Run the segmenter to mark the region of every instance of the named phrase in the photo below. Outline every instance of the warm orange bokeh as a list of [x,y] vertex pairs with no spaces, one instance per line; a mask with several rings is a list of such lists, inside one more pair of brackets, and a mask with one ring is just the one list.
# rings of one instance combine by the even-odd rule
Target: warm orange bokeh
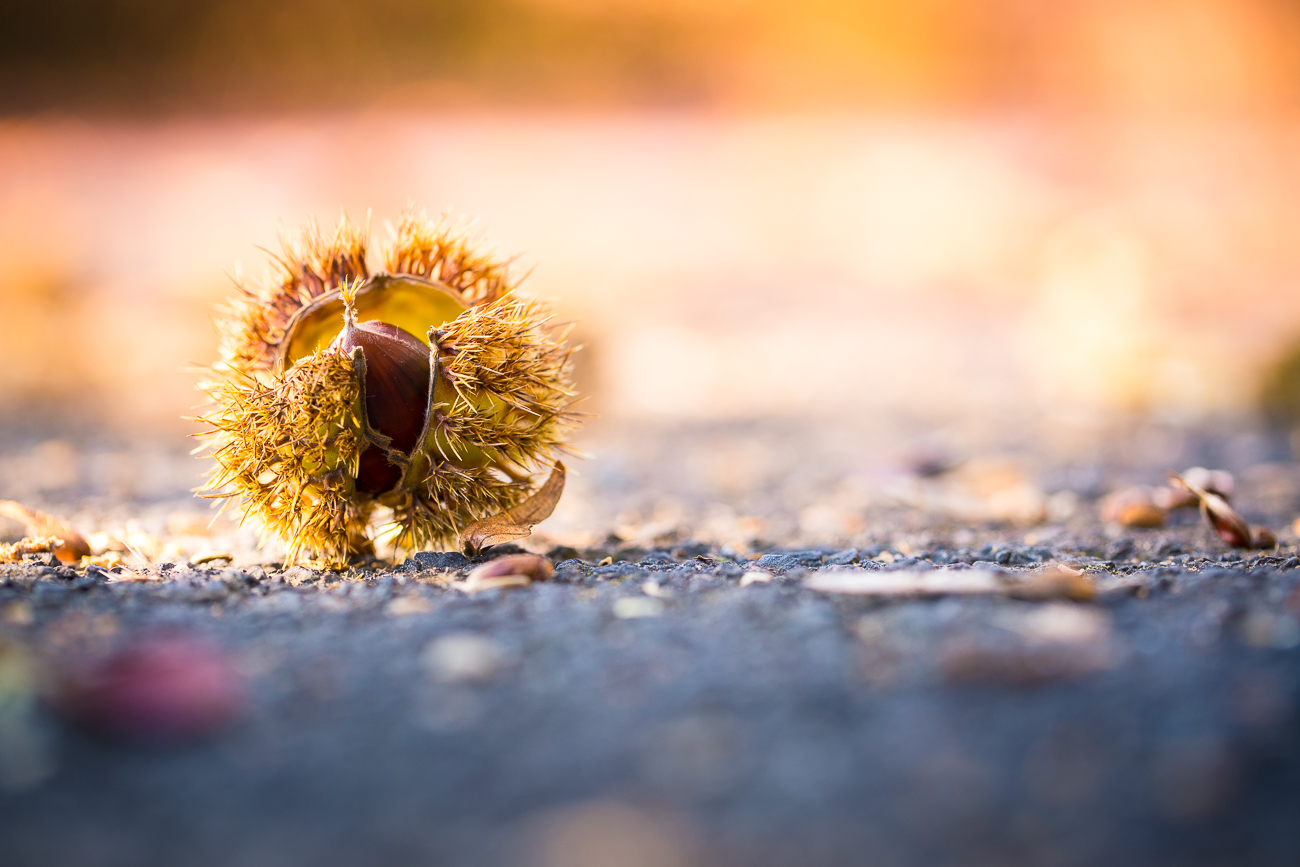
[[[1259,372],[1300,328],[1300,16],[1292,5],[1264,0],[1078,0],[1049,4],[931,0],[915,3],[766,0],[530,0],[513,19],[476,24],[458,66],[380,64],[345,89],[303,49],[251,68],[234,62],[291,19],[295,4],[257,4],[247,31],[210,25],[170,94],[141,117],[126,112],[133,66],[105,67],[102,104],[38,64],[4,69],[63,112],[15,114],[0,124],[0,413],[176,431],[196,397],[184,364],[211,360],[215,346],[206,318],[236,264],[256,276],[280,228],[374,210],[376,234],[409,202],[484,217],[484,231],[538,269],[527,285],[579,321],[588,350],[583,375],[595,409],[609,416],[730,417],[795,413],[913,417],[931,421],[1027,410],[1075,420],[1138,410],[1180,422],[1250,407]],[[361,5],[337,2],[329,27],[310,17],[303,39],[362,18]],[[385,43],[372,15],[356,57]],[[211,4],[217,22],[250,4]],[[200,110],[157,113],[189,98]],[[248,67],[272,84],[249,89]]]

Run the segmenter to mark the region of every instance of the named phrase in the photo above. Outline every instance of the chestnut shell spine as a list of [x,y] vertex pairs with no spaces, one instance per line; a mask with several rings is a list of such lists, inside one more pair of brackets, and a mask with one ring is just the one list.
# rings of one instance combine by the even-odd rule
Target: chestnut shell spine
[[[217,463],[201,494],[237,501],[244,515],[287,544],[289,561],[304,555],[338,566],[354,555],[373,552],[373,521],[378,506],[391,510],[394,521],[380,531],[408,550],[451,545],[468,525],[518,506],[537,489],[536,476],[555,466],[575,420],[567,330],[552,327],[545,307],[515,294],[508,263],[470,242],[468,227],[408,209],[384,253],[385,271],[372,276],[367,265],[368,230],[352,226],[345,216],[330,236],[309,224],[299,245],[285,243],[277,275],[262,285],[237,284],[238,292],[218,321],[222,355],[201,387],[213,400],[202,420],[208,425],[206,448]],[[295,315],[342,296],[350,307],[358,292],[367,292],[376,321],[356,324],[366,335],[344,338],[345,316],[338,321],[338,338],[299,359],[283,353],[301,317]],[[385,292],[396,277],[403,291],[450,295],[465,309],[449,321],[429,323],[426,348],[422,338],[383,320]],[[398,393],[382,384],[388,362],[367,344],[377,342],[401,357],[388,360],[412,370],[416,343],[428,354],[427,399],[402,398],[409,405],[395,413],[383,397]],[[410,440],[411,402],[424,418],[416,442]]]

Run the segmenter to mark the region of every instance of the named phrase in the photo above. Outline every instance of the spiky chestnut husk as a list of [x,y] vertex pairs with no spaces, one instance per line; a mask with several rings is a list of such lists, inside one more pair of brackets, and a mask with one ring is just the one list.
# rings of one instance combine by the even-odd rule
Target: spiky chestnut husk
[[373,275],[368,268],[369,234],[343,218],[331,237],[310,224],[298,245],[285,242],[277,276],[261,285],[243,285],[218,320],[220,359],[200,387],[211,397],[205,446],[217,463],[201,494],[238,501],[244,514],[286,543],[290,562],[306,556],[335,566],[372,551],[378,507],[390,509],[393,521],[379,530],[403,550],[452,545],[471,525],[505,515],[540,513],[530,506],[541,472],[564,473],[557,459],[575,419],[567,332],[553,328],[543,306],[515,294],[507,263],[473,246],[466,226],[408,210],[384,254],[385,270]]

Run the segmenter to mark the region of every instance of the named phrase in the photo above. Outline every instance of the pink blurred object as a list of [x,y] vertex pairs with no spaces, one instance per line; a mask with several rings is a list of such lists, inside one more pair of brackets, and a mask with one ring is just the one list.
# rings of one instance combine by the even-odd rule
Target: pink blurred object
[[242,680],[224,653],[208,644],[186,637],[149,637],[132,642],[99,663],[83,670],[65,673],[59,680],[53,704],[70,719],[92,732],[146,742],[177,742],[194,740],[213,733],[238,717],[245,707],[246,697]]

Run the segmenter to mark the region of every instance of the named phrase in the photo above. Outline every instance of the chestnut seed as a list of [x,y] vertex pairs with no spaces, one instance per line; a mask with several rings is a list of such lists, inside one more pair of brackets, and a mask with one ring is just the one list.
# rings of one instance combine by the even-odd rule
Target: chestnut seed
[[[394,449],[410,455],[422,431],[428,403],[428,391],[431,374],[429,347],[408,332],[396,326],[379,321],[355,322],[349,315],[343,329],[332,343],[346,354],[360,346],[366,361],[365,391],[368,422],[373,429],[390,438]],[[378,493],[389,490],[401,480],[401,470],[389,462],[383,451],[371,445],[362,455],[356,487],[368,493]]]

